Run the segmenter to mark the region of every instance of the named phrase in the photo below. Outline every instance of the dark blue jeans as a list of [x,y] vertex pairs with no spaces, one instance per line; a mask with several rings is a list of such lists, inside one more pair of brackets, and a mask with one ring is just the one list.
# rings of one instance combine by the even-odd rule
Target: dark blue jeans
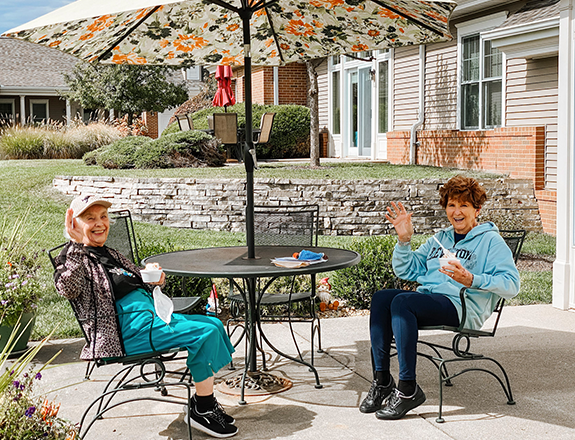
[[423,326],[440,325],[459,326],[459,319],[457,310],[453,304],[446,296],[439,294],[430,294],[394,289],[376,291],[371,302],[370,326],[371,344],[375,371],[390,371],[390,348],[392,339],[394,336],[398,354],[399,370],[399,380],[416,380],[416,370],[418,327]]

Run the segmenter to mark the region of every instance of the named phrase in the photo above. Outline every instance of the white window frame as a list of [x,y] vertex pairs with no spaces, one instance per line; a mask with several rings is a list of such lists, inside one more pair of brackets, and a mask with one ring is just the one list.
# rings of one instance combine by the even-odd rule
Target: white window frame
[[[393,76],[392,72],[393,48],[388,50],[380,50],[376,51],[375,61],[376,65],[375,72],[376,70],[376,83],[375,104],[376,113],[375,136],[386,134],[388,132],[392,131],[392,112],[393,108],[392,95],[392,80]],[[388,74],[387,94],[388,100],[387,128],[389,129],[384,133],[379,133],[379,66],[381,62],[387,62]]]
[[36,104],[44,104],[46,108],[46,117],[45,121],[47,122],[50,118],[49,105],[49,100],[47,99],[30,99],[29,105],[30,111],[29,116],[30,114],[30,120],[33,122],[42,122],[42,120],[38,121],[34,120],[33,106]]
[[[329,129],[333,136],[341,136],[342,132],[343,120],[342,112],[343,102],[342,103],[343,95],[342,91],[343,87],[343,65],[344,61],[342,56],[338,56],[339,62],[335,65],[333,61],[334,57],[330,56],[328,59],[328,89],[329,93],[328,95],[329,117]],[[333,74],[335,71],[339,72],[339,98],[340,110],[339,133],[334,133],[335,119],[335,115],[333,111],[333,87],[334,89]]]
[[0,103],[3,104],[10,104],[11,106],[11,113],[10,113],[12,120],[16,121],[15,120],[15,99],[11,99],[3,98],[4,99],[0,99]]
[[[456,23],[458,43],[457,49],[457,91],[458,95],[457,104],[457,130],[489,130],[495,127],[484,127],[483,85],[483,45],[486,40],[483,37],[483,33],[491,30],[501,25],[506,19],[508,15],[507,10],[499,13],[457,24]],[[462,128],[462,76],[463,38],[479,34],[480,40],[480,68],[479,89],[480,103],[479,128]],[[504,127],[505,123],[506,107],[505,108],[506,98],[506,58],[504,53],[502,53],[502,72],[501,76],[502,90],[502,101],[501,105],[502,111],[501,124],[496,127]]]

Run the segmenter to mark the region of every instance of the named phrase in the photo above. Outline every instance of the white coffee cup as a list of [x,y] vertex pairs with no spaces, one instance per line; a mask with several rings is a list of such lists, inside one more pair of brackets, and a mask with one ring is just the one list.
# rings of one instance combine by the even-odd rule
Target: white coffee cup
[[142,280],[146,283],[156,283],[160,281],[163,271],[160,269],[142,269],[141,272]]
[[450,261],[456,262],[460,262],[461,261],[457,258],[451,257],[441,257],[440,256],[439,261],[441,268],[445,269],[449,269],[453,266],[448,265]]

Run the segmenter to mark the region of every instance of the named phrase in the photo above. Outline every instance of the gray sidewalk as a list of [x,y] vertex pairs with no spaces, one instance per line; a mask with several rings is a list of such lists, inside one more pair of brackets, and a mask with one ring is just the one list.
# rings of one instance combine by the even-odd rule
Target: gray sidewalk
[[[292,388],[276,395],[247,398],[248,404],[244,406],[237,405],[238,398],[217,392],[217,396],[228,412],[236,418],[239,429],[238,439],[396,439],[490,439],[555,440],[575,438],[575,313],[556,310],[546,305],[506,307],[496,338],[473,342],[478,351],[491,354],[505,366],[509,374],[516,405],[509,406],[498,383],[488,374],[471,372],[455,379],[454,386],[444,390],[444,424],[436,424],[438,401],[437,371],[428,360],[420,359],[418,365],[418,381],[427,395],[427,402],[399,421],[379,421],[372,415],[360,414],[358,404],[366,394],[371,380],[368,316],[322,319],[322,339],[325,353],[316,355],[316,364],[324,388],[315,390],[313,374],[305,367],[268,354],[270,373],[286,377],[294,383]],[[60,415],[76,422],[89,402],[102,390],[106,380],[116,371],[116,367],[104,367],[95,371],[91,381],[83,381],[85,364],[76,360],[83,344],[81,340],[55,340],[39,354],[39,361],[47,361],[56,350],[64,349],[53,365],[47,369],[41,382],[44,390],[61,403]],[[110,411],[103,420],[97,422],[88,434],[87,439],[187,439],[182,410],[184,392],[177,392],[182,398],[182,405],[148,402],[131,403]],[[270,340],[292,354],[287,327],[282,324],[271,324],[264,327]],[[304,351],[309,349],[307,338],[309,327],[297,326]],[[451,338],[443,333],[432,333],[427,338],[450,344]],[[238,373],[222,369],[217,380]],[[233,357],[242,367],[242,353],[241,348]],[[193,430],[194,439],[210,438],[204,434]],[[397,373],[397,365],[392,362],[392,372]]]

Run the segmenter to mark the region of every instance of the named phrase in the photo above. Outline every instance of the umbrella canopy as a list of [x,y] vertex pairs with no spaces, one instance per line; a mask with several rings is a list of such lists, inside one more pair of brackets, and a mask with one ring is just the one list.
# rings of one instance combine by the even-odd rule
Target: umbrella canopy
[[246,238],[249,258],[255,258],[253,218],[253,161],[249,150],[253,148],[251,72],[252,63],[258,65],[275,65],[329,56],[397,46],[431,43],[451,39],[447,22],[457,3],[450,0],[181,0],[79,0],[7,32],[5,36],[22,39],[59,49],[88,61],[108,63],[159,64],[178,64],[189,62],[201,65],[245,65],[246,142],[244,146],[244,161],[246,169]]
[[[226,64],[231,65],[243,64],[243,56],[251,56],[253,65],[276,65],[337,54],[358,52],[370,49],[433,42],[451,38],[448,26],[448,18],[456,5],[453,1],[407,0],[229,0],[189,0],[185,1],[163,0],[79,0],[7,32],[6,36],[21,38],[60,49],[86,60],[112,63],[159,64],[179,64],[187,60],[202,65]],[[249,43],[245,42],[245,31],[252,35]],[[249,54],[245,53],[245,43],[251,45]]]
[[218,87],[216,93],[212,102],[214,106],[225,107],[227,112],[227,106],[236,104],[236,100],[231,87],[232,70],[230,66],[226,65],[227,66],[218,66],[216,72],[215,77],[218,82]]

